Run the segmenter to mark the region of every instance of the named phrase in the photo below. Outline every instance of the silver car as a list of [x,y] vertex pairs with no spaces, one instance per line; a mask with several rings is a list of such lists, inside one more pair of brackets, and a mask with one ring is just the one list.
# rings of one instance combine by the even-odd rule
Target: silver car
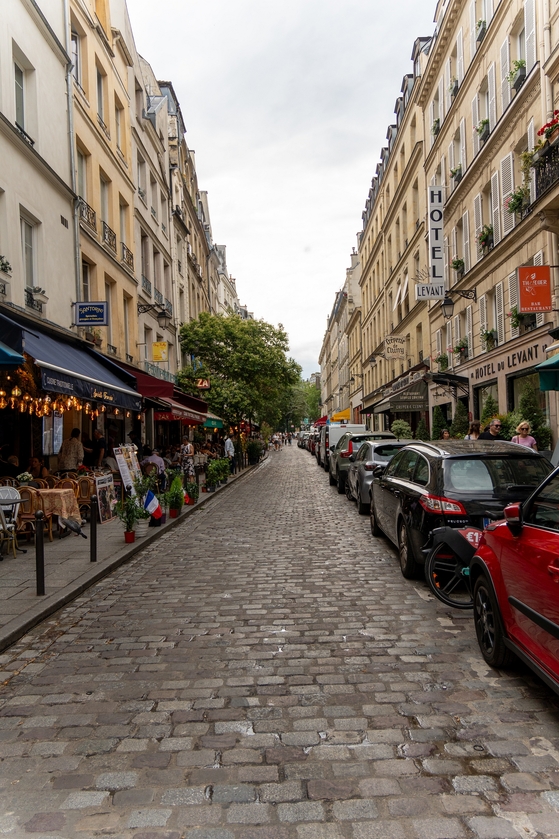
[[378,465],[386,466],[392,458],[400,449],[413,441],[409,440],[374,440],[364,442],[357,453],[349,456],[350,463],[345,484],[346,497],[351,501],[356,500],[359,513],[365,515],[369,513],[370,505],[370,488],[373,476],[373,471]]

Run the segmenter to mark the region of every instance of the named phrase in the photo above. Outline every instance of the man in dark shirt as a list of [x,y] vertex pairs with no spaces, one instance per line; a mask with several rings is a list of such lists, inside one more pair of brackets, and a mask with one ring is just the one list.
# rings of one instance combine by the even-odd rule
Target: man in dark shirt
[[505,440],[506,438],[502,436],[500,432],[501,428],[501,420],[497,418],[493,418],[490,423],[489,429],[480,434],[478,438],[480,440]]
[[95,429],[93,433],[93,454],[94,468],[100,468],[102,464],[102,461],[106,453],[106,440],[99,430]]

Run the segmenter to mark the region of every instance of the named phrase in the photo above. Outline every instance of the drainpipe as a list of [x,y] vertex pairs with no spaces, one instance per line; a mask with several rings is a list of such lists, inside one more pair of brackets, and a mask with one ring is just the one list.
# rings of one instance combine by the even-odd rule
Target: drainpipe
[[[68,127],[70,154],[71,176],[71,186],[73,193],[77,196],[74,137],[73,102],[73,83],[71,69],[71,62],[68,62],[66,69],[66,76],[68,119]],[[74,250],[75,270],[75,282],[76,302],[81,301],[81,260],[79,234],[79,198],[75,197],[73,201]],[[65,48],[68,55],[70,55],[70,29],[69,0],[64,0],[64,9]]]
[[553,104],[552,85],[551,80],[542,67],[547,61],[551,54],[551,35],[550,12],[550,0],[542,0],[542,24],[543,36],[542,43],[540,47],[540,54],[542,57],[540,64],[541,84],[541,88],[545,93],[545,123],[553,116]]

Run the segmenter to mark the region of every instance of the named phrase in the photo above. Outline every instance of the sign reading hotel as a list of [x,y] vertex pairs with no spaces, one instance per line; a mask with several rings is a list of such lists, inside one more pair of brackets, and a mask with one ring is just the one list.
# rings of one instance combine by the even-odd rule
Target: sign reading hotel
[[384,346],[384,354],[387,359],[405,359],[406,355],[406,340],[405,336],[394,335],[385,337]]
[[444,202],[442,186],[430,186],[428,190],[428,230],[429,252],[429,284],[416,284],[416,300],[444,299],[445,295],[444,284],[445,280],[444,235],[444,215],[443,210]]
[[97,302],[78,302],[74,304],[74,318],[76,326],[107,326],[107,301],[99,301]]
[[153,342],[152,344],[153,362],[164,362],[168,361],[168,342],[164,341],[159,341],[157,342]]
[[522,266],[518,268],[519,286],[519,302],[518,311],[522,313],[533,313],[548,312],[552,311],[551,281],[550,272],[550,266]]

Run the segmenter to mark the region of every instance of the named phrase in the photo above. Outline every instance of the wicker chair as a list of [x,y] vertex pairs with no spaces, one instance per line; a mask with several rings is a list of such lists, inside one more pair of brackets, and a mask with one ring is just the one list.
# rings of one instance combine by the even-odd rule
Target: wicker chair
[[[43,500],[38,492],[34,489],[30,487],[21,487],[19,491],[21,501],[18,512],[18,531],[34,533],[36,521],[35,516],[35,511],[42,510],[44,514],[44,507]],[[53,542],[52,523],[52,515],[45,515],[44,519],[49,537],[49,541]]]
[[59,479],[56,476],[52,475],[48,475],[43,479],[47,485],[48,488],[55,488],[57,483]]
[[76,480],[67,477],[58,481],[55,486],[55,489],[72,489],[77,498],[77,489],[78,485]]
[[17,546],[16,524],[13,520],[8,522],[0,505],[0,559],[2,559],[2,555],[4,544],[6,544],[9,550],[11,546],[15,558],[18,545]]
[[80,512],[84,518],[86,513],[91,510],[91,496],[94,490],[95,485],[93,480],[87,476],[83,476],[77,479],[77,494],[76,496]]
[[17,479],[7,476],[2,476],[4,477],[0,477],[0,486],[9,486],[16,487],[20,484],[17,480]]

